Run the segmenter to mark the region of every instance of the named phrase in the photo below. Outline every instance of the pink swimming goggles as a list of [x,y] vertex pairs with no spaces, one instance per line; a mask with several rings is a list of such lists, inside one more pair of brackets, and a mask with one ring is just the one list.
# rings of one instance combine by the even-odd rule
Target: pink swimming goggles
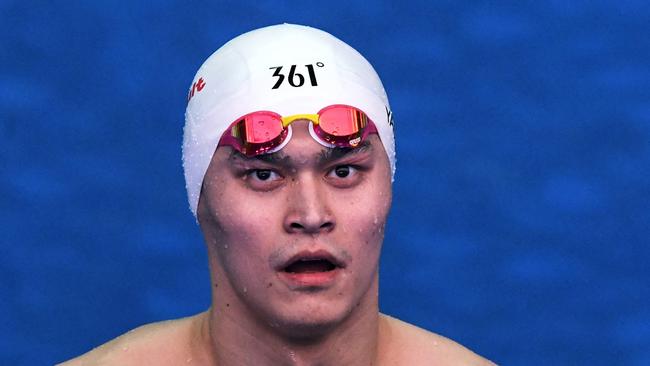
[[247,114],[237,119],[226,129],[219,142],[218,146],[230,146],[246,156],[250,157],[262,154],[275,152],[283,148],[289,141],[292,134],[290,124],[297,120],[306,119],[310,121],[309,130],[312,137],[320,144],[327,147],[357,147],[370,133],[378,133],[375,125],[364,112],[352,106],[338,104],[325,107],[316,114],[301,114],[283,117],[277,113],[269,111],[258,111]]

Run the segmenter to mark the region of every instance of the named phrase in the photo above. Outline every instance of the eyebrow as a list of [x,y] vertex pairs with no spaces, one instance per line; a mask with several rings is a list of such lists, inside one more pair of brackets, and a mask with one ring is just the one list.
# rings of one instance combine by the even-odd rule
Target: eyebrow
[[318,164],[320,165],[324,165],[328,162],[338,160],[346,156],[354,155],[366,152],[372,150],[372,144],[368,141],[364,141],[358,146],[353,148],[349,147],[345,147],[327,148],[321,151],[319,155]]
[[[358,154],[372,150],[372,145],[369,141],[365,141],[356,147],[345,147],[325,148],[320,151],[318,155],[318,165],[324,165],[332,161],[340,159],[346,156]],[[248,157],[234,149],[230,153],[228,160],[232,161],[238,159],[248,162],[256,160],[271,164],[284,165],[291,165],[292,158],[282,151],[278,151],[273,153]]]
[[269,154],[265,154],[249,157],[233,149],[230,154],[228,160],[232,162],[239,160],[246,162],[256,161],[260,161],[271,164],[278,165],[283,165],[288,166],[291,162],[291,157],[287,156],[284,152],[280,151]]

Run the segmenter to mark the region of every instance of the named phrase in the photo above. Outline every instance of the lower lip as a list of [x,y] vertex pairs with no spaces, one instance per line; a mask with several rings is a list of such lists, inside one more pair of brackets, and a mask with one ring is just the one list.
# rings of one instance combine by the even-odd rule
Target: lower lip
[[280,277],[286,281],[292,288],[297,289],[310,287],[308,288],[326,287],[332,284],[336,280],[341,270],[337,268],[333,270],[324,272],[295,273],[287,272],[280,272]]

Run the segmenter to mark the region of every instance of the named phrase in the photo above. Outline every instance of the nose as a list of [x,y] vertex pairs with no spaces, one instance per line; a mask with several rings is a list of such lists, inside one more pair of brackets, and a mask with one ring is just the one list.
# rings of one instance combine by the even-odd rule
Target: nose
[[325,193],[317,182],[318,178],[312,177],[301,177],[296,179],[289,193],[288,201],[289,203],[283,224],[286,232],[291,233],[317,234],[329,232],[333,230],[336,224]]

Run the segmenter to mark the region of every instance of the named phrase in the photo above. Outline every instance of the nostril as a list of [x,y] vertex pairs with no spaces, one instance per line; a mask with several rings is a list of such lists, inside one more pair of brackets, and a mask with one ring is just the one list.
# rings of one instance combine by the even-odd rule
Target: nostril
[[333,223],[331,222],[327,222],[323,223],[320,227],[322,229],[331,229],[333,227]]
[[305,225],[299,221],[289,222],[288,230],[296,232],[306,232],[315,233],[321,231],[326,232],[331,231],[334,227],[334,223],[331,221],[326,221],[319,225]]

